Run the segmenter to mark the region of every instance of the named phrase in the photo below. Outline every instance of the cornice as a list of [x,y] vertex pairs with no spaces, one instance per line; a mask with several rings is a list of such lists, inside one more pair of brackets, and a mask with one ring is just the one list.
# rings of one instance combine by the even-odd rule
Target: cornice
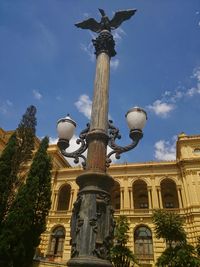
[[188,140],[196,140],[200,139],[200,135],[188,135],[190,136],[186,135],[182,135],[184,136],[179,136],[178,138],[178,142],[186,142],[184,141],[188,142]]

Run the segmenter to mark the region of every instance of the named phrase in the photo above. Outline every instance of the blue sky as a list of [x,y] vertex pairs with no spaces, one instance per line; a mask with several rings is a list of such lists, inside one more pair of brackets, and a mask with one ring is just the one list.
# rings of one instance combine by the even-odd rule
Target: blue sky
[[175,156],[175,142],[177,134],[184,132],[189,135],[200,134],[200,0],[115,0],[110,1],[68,0],[0,0],[0,6],[0,105],[0,126],[6,130],[15,129],[27,107],[32,104],[37,107],[37,135],[41,137],[46,135],[50,136],[52,141],[56,138],[56,121],[68,113],[78,124],[76,135],[84,128],[89,119],[90,109],[92,98],[95,67],[95,60],[91,40],[96,35],[86,30],[80,30],[73,24],[89,17],[100,19],[98,8],[103,8],[111,18],[116,10],[137,8],[136,14],[113,33],[115,38],[117,55],[111,60],[110,96],[109,113],[115,123],[120,129],[123,138],[117,144],[125,145],[129,143],[129,133],[124,114],[133,106],[141,106],[147,111],[148,115],[147,125],[144,129],[144,136],[137,148],[122,157],[121,162],[130,162],[162,160],[172,160]]

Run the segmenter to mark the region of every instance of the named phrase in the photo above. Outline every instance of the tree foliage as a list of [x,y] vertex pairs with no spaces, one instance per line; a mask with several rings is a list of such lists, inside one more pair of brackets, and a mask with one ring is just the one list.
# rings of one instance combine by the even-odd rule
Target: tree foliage
[[200,257],[200,237],[198,237],[197,240],[197,244],[196,248],[198,257]]
[[114,244],[112,248],[111,249],[111,260],[114,266],[117,267],[127,267],[132,266],[136,263],[137,263],[136,259],[132,251],[127,247],[128,237],[129,225],[128,220],[126,216],[120,216],[117,218],[114,236]]
[[200,261],[197,256],[195,248],[191,245],[187,243],[186,234],[184,227],[184,219],[178,214],[177,214],[163,210],[156,210],[153,214],[153,221],[155,225],[155,233],[157,238],[165,238],[167,245],[167,247],[158,259],[156,265],[164,267],[166,266],[171,267],[186,267],[184,266],[196,267],[200,266]]
[[[17,192],[17,190],[22,182],[23,182],[20,176],[20,168],[30,160],[32,156],[32,152],[34,148],[35,129],[36,123],[36,118],[35,116],[36,112],[36,108],[33,106],[28,107],[19,124],[16,130],[10,138],[0,158],[0,227],[2,222],[8,214],[11,205]],[[0,231],[1,233],[1,226]]]
[[0,158],[0,232],[1,230],[1,224],[5,216],[6,212],[7,203],[11,188],[13,183],[16,179],[13,174],[12,171],[13,155],[15,154],[16,150],[16,134],[14,133],[10,138],[6,147],[2,153],[1,157]]
[[193,246],[186,243],[181,243],[183,244],[179,244],[174,247],[175,248],[171,247],[166,248],[166,249],[158,259],[156,265],[158,266],[179,267],[183,267],[187,266],[192,267],[199,267],[200,265],[200,261],[198,257],[196,257],[196,252],[194,247]]
[[21,186],[17,195],[11,207],[8,215],[2,226],[3,230],[0,236],[0,260],[4,262],[4,267],[26,267],[30,266],[34,255],[35,249],[39,244],[41,233],[45,231],[45,223],[51,203],[51,161],[47,153],[48,143],[48,138],[44,138],[34,158],[25,184]]
[[14,174],[17,175],[18,173],[18,179],[15,184],[14,189],[15,191],[15,187],[20,186],[23,181],[21,181],[19,172],[22,166],[26,164],[28,161],[32,159],[32,155],[34,148],[34,143],[36,128],[37,121],[36,118],[36,110],[35,106],[31,105],[27,109],[22,118],[16,130],[17,144],[16,148],[16,152],[14,155],[14,157],[12,169]]
[[179,241],[181,242],[186,240],[186,234],[183,226],[184,222],[184,219],[178,214],[172,212],[168,212],[164,210],[155,210],[153,216],[153,221],[155,225],[155,229],[156,237],[159,238],[164,238],[169,245],[170,247],[174,241],[175,242]]

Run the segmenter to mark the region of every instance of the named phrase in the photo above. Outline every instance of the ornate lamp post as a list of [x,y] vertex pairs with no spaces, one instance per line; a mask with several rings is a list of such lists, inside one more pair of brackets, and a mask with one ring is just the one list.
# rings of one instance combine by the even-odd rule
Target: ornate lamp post
[[[113,178],[106,173],[106,169],[111,162],[110,156],[114,153],[116,158],[120,158],[120,154],[130,150],[136,146],[143,135],[142,131],[147,119],[146,113],[143,109],[136,107],[129,110],[126,115],[127,122],[130,129],[129,137],[133,140],[130,145],[123,147],[116,144],[115,140],[120,138],[119,130],[108,119],[109,76],[110,66],[110,58],[116,55],[114,48],[115,43],[110,30],[117,28],[125,20],[129,19],[137,10],[132,10],[116,12],[112,20],[107,17],[102,9],[99,10],[102,16],[100,23],[91,18],[75,25],[78,27],[91,30],[99,33],[98,37],[92,41],[94,45],[97,59],[96,66],[96,72],[94,86],[94,93],[90,124],[87,124],[86,129],[81,132],[77,141],[80,146],[77,150],[71,153],[65,151],[69,146],[69,142],[75,130],[76,124],[69,116],[59,120],[57,126],[59,139],[58,144],[62,154],[67,157],[73,157],[75,163],[79,163],[79,158],[83,159],[83,167],[85,171],[81,175],[77,177],[76,181],[79,186],[79,191],[77,199],[74,205],[71,221],[71,258],[68,262],[68,266],[79,266],[86,267],[90,266],[101,267],[108,267],[112,266],[109,259],[109,249],[112,242],[114,226],[113,215],[113,211],[111,203],[110,191],[114,183]],[[107,155],[107,146],[113,150]],[[87,158],[82,154],[88,149]]]

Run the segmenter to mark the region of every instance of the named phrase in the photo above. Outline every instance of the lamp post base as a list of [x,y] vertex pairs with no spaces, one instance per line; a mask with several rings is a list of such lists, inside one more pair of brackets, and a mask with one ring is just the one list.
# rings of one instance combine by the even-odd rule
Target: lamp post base
[[111,205],[111,198],[109,192],[113,183],[113,178],[106,174],[91,172],[87,172],[77,177],[76,180],[80,188],[77,199],[74,204],[71,221],[71,259],[68,261],[67,266],[94,267],[111,267],[112,265],[109,260],[110,258],[109,251],[110,253],[110,247],[112,243],[114,227],[113,209]]
[[67,266],[72,267],[90,267],[112,267],[113,265],[107,260],[96,258],[98,257],[87,256],[83,257],[84,256],[75,258],[70,259],[67,263]]

